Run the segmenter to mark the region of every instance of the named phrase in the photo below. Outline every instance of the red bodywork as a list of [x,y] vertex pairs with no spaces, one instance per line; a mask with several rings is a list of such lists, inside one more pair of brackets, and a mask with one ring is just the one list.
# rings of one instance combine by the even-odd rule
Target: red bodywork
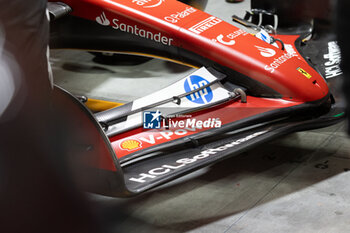
[[[166,37],[163,42],[168,44],[186,49],[239,72],[264,84],[281,94],[284,99],[295,101],[309,102],[321,99],[328,94],[328,86],[322,77],[302,59],[297,56],[289,56],[283,51],[247,33],[241,33],[242,30],[226,22],[197,9],[183,18],[179,18],[171,23],[168,17],[179,12],[184,12],[189,6],[175,0],[72,0],[62,0],[73,9],[72,15],[94,21],[104,13],[112,28],[124,24],[151,32],[155,35],[160,32],[162,37]],[[275,50],[275,55],[270,57],[263,57],[256,46]],[[312,78],[306,78],[297,68],[305,70]]]
[[[207,130],[204,128],[200,129],[188,128],[183,129],[181,128],[173,128],[167,132],[162,129],[156,130],[146,130],[142,128],[139,128],[134,130],[111,137],[110,140],[113,148],[118,158],[121,158],[127,155],[150,147],[195,134]],[[259,114],[278,109],[279,108],[291,107],[299,104],[299,103],[277,99],[269,99],[252,97],[248,96],[247,103],[243,103],[235,101],[202,111],[195,114],[190,115],[198,120],[205,120],[215,118],[219,118],[223,125]],[[122,143],[129,140],[140,142],[140,145],[131,149],[123,148]],[[182,119],[174,119],[175,121]]]
[[[145,33],[149,32],[159,37],[153,39],[166,45],[180,47],[195,53],[256,80],[281,94],[282,99],[275,99],[248,97],[248,103],[232,102],[203,112],[203,117],[219,117],[224,125],[250,116],[280,108],[291,107],[302,103],[316,101],[321,99],[328,95],[328,87],[323,77],[306,62],[298,52],[294,44],[298,36],[281,36],[291,51],[283,51],[220,19],[175,0],[61,0],[72,8],[72,15],[94,21],[99,21],[107,26],[113,27],[118,31],[122,27],[141,37],[146,37]],[[183,133],[167,135],[158,131],[145,131],[140,128],[110,138],[112,145],[119,159],[136,151],[200,132],[199,130]],[[133,149],[121,148],[121,143],[130,138],[130,143],[135,143]],[[100,163],[99,168],[111,170],[111,164]],[[267,49],[268,53],[262,53],[261,48]]]

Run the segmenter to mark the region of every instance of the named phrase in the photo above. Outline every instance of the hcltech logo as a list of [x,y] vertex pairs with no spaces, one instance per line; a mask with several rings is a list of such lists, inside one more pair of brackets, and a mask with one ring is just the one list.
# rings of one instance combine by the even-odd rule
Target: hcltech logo
[[189,156],[178,159],[178,158],[173,161],[168,161],[168,164],[163,164],[157,167],[154,167],[149,170],[147,170],[143,173],[138,174],[134,174],[133,177],[129,178],[130,181],[138,183],[143,183],[148,182],[160,176],[171,173],[175,171],[180,168],[188,166],[192,164],[197,164],[205,160],[215,156],[226,151],[227,151],[244,143],[246,143],[258,137],[267,133],[267,131],[261,131],[255,133],[236,140],[227,142],[226,144],[222,145],[212,148],[208,148],[199,152],[197,155],[189,157]]
[[143,112],[143,128],[146,129],[160,129],[161,127],[161,114],[159,110],[155,111],[147,111]]
[[[198,91],[186,96],[186,98],[192,102],[199,104],[206,104],[210,102],[213,98],[213,93],[210,87],[209,86],[207,87],[202,89]],[[205,79],[201,77],[196,75],[193,75],[185,79],[184,88],[187,94],[188,93],[192,91],[200,88],[210,83]]]
[[325,74],[327,79],[330,78],[332,78],[340,75],[344,73],[343,72],[340,66],[342,57],[340,48],[336,41],[331,41],[329,42],[328,43],[328,48],[329,52],[323,56],[326,62],[324,63],[325,67]]

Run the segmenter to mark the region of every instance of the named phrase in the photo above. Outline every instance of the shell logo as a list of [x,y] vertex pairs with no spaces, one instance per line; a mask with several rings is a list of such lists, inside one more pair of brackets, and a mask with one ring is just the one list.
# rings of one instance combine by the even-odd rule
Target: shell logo
[[142,147],[142,145],[141,141],[134,139],[126,139],[121,142],[120,143],[119,145],[122,150],[126,150],[130,151],[138,149]]

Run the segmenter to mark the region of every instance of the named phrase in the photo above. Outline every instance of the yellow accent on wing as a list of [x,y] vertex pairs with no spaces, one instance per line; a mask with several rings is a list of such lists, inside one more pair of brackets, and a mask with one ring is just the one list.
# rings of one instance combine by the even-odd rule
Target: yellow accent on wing
[[123,105],[122,103],[113,102],[109,101],[94,99],[88,99],[88,100],[85,104],[90,110],[94,112],[98,112],[106,110]]

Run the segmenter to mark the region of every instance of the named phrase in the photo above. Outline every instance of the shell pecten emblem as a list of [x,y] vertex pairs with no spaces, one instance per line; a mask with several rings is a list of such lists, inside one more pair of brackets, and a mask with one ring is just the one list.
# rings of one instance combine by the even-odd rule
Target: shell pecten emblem
[[119,146],[122,150],[126,150],[130,151],[138,149],[142,147],[142,142],[138,140],[134,139],[126,139],[122,141],[121,141],[119,145]]

